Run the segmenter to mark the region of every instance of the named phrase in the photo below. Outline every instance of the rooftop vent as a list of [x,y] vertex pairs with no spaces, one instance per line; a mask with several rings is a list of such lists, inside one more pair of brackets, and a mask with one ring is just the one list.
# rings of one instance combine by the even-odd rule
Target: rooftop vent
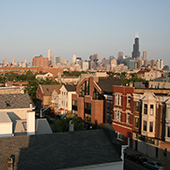
[[6,106],[11,106],[10,102],[8,101],[4,102],[6,103]]

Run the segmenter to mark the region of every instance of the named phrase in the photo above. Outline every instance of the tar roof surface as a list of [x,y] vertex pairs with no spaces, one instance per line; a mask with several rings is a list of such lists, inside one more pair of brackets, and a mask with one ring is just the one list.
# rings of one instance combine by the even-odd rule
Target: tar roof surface
[[111,86],[116,85],[122,85],[123,84],[121,80],[119,78],[111,77],[99,77],[99,82],[97,83],[104,93],[112,93],[113,89],[113,87]]
[[50,170],[75,167],[97,164],[113,162],[121,161],[120,156],[116,151],[114,144],[111,143],[102,129],[97,130],[69,132],[52,134],[41,135],[23,136],[10,137],[0,138],[0,145],[1,143],[0,152],[0,169],[7,169],[7,158],[14,154],[15,157],[14,169],[21,169],[28,170],[39,169],[43,170],[50,169]]
[[76,91],[76,85],[65,85],[65,87],[67,90],[68,91]]
[[0,94],[0,109],[9,109],[24,108],[30,108],[30,104],[32,104],[34,107],[34,104],[29,95],[27,94]]

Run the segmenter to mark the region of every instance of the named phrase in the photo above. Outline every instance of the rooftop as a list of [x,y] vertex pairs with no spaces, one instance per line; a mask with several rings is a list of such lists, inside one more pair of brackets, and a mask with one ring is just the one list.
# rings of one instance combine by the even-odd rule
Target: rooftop
[[97,82],[97,83],[104,93],[112,93],[113,89],[112,86],[115,85],[122,85],[123,84],[121,80],[119,78],[113,77],[99,77],[99,82]]
[[59,88],[62,86],[60,85],[40,85],[42,88],[43,92],[45,96],[51,96],[52,93],[55,88]]
[[65,85],[65,87],[67,90],[68,91],[76,91],[76,85]]
[[111,143],[105,133],[101,128],[97,130],[81,131],[60,133],[40,135],[24,136],[4,137],[0,138],[1,147],[0,148],[0,169],[7,169],[7,160],[11,155],[15,155],[14,169],[25,169],[23,170],[38,169],[45,170],[47,169],[54,170],[58,169],[84,166],[91,165],[121,161],[120,156],[116,150],[116,144]]
[[9,109],[24,108],[30,108],[30,105],[31,103],[33,107],[34,105],[34,104],[29,95],[27,94],[0,94],[0,109]]

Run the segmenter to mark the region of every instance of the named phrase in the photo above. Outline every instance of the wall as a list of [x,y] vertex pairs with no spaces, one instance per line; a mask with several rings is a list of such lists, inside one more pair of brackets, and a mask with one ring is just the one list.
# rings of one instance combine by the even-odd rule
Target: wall
[[0,123],[0,137],[5,137],[12,136],[12,129],[13,123],[11,122],[6,122],[4,123]]

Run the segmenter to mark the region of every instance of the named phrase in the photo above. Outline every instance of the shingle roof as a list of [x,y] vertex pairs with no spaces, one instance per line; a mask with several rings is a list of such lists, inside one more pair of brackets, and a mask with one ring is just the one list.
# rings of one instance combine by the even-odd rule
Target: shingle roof
[[116,151],[116,146],[110,142],[106,135],[102,129],[97,130],[85,131],[68,132],[62,133],[39,135],[25,136],[20,136],[0,138],[0,145],[1,143],[0,152],[0,169],[7,169],[7,158],[11,156],[11,155],[15,155],[14,169],[25,169],[23,170],[38,169],[44,170],[48,169],[53,170],[65,168],[78,167],[88,165],[98,164],[105,163],[121,161],[120,156]]
[[123,84],[121,80],[119,78],[113,77],[99,77],[99,82],[97,82],[97,83],[102,90],[103,92],[107,94],[108,93],[112,93],[113,89],[112,86],[115,85],[122,85]]
[[31,103],[34,108],[34,104],[33,102],[28,94],[0,94],[0,109],[9,109],[24,108],[30,108],[30,105]]
[[65,87],[67,90],[68,91],[76,91],[76,85],[65,85]]
[[62,86],[60,85],[41,85],[41,86],[43,90],[44,95],[47,96],[51,96],[52,92],[55,88],[59,88]]

